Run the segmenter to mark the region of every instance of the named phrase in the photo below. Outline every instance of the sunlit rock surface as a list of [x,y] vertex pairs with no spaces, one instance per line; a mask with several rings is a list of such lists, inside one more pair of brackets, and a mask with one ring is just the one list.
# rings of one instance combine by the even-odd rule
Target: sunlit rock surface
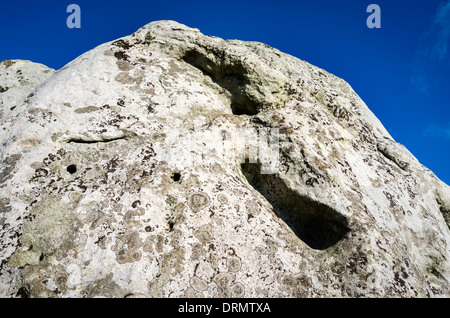
[[96,47],[57,71],[23,61],[5,61],[0,64],[1,140],[0,195],[0,293],[1,297],[449,297],[450,189],[419,162],[405,147],[395,142],[370,110],[346,82],[314,66],[261,43],[218,39],[172,21],[159,21],[148,24],[131,35]]

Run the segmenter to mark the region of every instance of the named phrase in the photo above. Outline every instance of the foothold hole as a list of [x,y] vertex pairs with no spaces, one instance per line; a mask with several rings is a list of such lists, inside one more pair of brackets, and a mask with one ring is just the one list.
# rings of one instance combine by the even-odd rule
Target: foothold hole
[[173,173],[171,177],[171,178],[174,182],[178,182],[181,178],[181,174],[177,172],[178,173]]
[[334,245],[338,242],[350,231],[347,220],[344,216],[334,209],[327,205],[300,194],[292,189],[276,174],[260,174],[261,165],[254,163],[243,163],[241,166],[242,173],[252,187],[262,194],[272,206],[274,211],[292,230],[300,239],[313,249],[322,250],[326,249]]
[[70,165],[67,167],[67,171],[71,174],[73,174],[77,172],[77,168],[76,165],[72,165],[74,164]]

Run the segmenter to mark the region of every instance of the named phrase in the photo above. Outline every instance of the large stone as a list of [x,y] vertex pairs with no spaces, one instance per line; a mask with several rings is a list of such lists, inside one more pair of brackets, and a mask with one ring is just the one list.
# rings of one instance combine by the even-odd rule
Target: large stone
[[[52,75],[27,95],[16,114],[3,121],[0,133],[2,162],[0,173],[0,295],[4,297],[184,297],[450,297],[450,189],[401,145],[395,142],[379,121],[347,83],[323,70],[261,43],[218,39],[172,21],[160,21],[148,24],[131,35],[99,46],[76,59]],[[17,105],[25,96],[19,95],[16,102],[3,98],[2,112]],[[4,94],[5,90],[2,65],[0,83]]]

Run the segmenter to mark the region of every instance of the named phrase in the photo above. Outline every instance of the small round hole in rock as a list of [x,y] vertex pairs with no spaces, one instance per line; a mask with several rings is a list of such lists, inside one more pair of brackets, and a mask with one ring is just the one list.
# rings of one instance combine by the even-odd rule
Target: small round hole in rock
[[178,182],[181,178],[181,174],[179,173],[174,173],[173,175],[172,173],[171,179],[176,182]]
[[67,167],[67,171],[71,174],[73,174],[77,172],[77,168],[76,165],[70,165]]

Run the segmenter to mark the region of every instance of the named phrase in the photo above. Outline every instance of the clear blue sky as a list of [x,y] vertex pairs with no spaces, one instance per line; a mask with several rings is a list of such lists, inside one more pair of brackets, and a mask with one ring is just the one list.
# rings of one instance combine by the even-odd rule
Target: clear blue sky
[[[0,61],[7,59],[26,59],[58,69],[76,57],[100,44],[130,34],[151,21],[169,19],[200,29],[205,34],[230,39],[250,40],[263,42],[322,68],[346,80],[362,98],[396,140],[404,145],[426,166],[435,172],[439,178],[450,185],[450,0],[321,0],[273,1],[257,0],[204,1],[138,0],[117,1],[94,0],[18,1],[3,1],[0,10]],[[366,25],[366,7],[373,2],[381,7],[381,29],[369,29]],[[69,29],[66,25],[66,8],[73,2],[81,7],[81,29]]]

